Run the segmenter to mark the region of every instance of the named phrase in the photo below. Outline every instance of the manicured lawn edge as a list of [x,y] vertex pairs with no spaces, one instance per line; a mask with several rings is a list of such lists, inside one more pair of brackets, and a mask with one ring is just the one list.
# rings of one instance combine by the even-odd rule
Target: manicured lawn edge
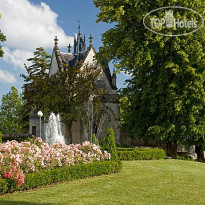
[[166,155],[164,150],[163,149],[155,148],[153,149],[146,149],[148,150],[142,149],[135,149],[131,151],[121,151],[123,150],[122,148],[120,152],[119,150],[118,152],[118,159],[121,160],[149,160],[164,159]]
[[99,161],[101,162],[96,162],[88,164],[76,165],[67,167],[67,166],[62,167],[58,167],[48,170],[43,170],[36,172],[26,174],[25,181],[20,187],[17,187],[15,182],[11,179],[0,179],[0,194],[9,193],[11,193],[15,191],[19,191],[31,189],[39,187],[44,185],[51,184],[57,182],[67,181],[75,179],[80,179],[93,176],[99,176],[99,175],[115,173],[120,171],[122,167],[122,163],[119,161]]

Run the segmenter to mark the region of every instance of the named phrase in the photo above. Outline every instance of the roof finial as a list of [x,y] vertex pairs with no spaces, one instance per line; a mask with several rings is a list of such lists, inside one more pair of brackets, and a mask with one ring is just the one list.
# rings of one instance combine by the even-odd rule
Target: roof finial
[[93,43],[93,38],[91,33],[89,39],[91,40],[89,41],[91,46]]
[[71,48],[72,48],[70,44],[69,43],[68,49],[68,53],[71,53]]
[[57,37],[56,35],[54,41],[55,41],[55,45],[57,48],[58,44],[58,40],[59,41]]
[[79,32],[78,34],[81,35],[81,31],[80,22],[81,24],[80,18],[77,22],[79,23],[79,28],[78,26]]

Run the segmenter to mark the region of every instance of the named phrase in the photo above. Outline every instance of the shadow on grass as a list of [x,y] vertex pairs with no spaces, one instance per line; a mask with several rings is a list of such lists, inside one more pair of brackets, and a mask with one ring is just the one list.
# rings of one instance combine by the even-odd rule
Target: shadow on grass
[[4,201],[0,200],[0,205],[54,205],[50,203],[36,203],[30,202],[16,201],[5,201],[7,200]]

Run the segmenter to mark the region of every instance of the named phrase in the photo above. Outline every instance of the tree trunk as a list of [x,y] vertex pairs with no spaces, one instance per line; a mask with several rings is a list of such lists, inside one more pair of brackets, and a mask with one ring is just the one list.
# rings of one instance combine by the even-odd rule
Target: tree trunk
[[67,135],[66,144],[71,144],[73,140],[72,139],[72,122],[68,124],[67,125]]
[[200,146],[195,146],[195,151],[197,154],[197,160],[200,161],[204,161],[204,158],[202,146],[198,145]]
[[173,158],[173,159],[177,159],[177,146],[174,142],[174,145],[172,142],[168,142],[167,145],[167,156],[169,156]]

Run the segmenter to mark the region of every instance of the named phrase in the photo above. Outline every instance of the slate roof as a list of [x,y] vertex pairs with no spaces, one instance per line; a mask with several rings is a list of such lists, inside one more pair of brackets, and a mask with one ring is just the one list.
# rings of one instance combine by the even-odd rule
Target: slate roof
[[[56,54],[56,58],[58,63],[59,69],[60,70],[62,69],[62,65],[61,63],[65,64],[69,64],[70,68],[71,67],[75,65],[76,65],[76,61],[82,62],[85,61],[85,60],[89,53],[92,48],[96,54],[95,47],[94,49],[93,45],[90,45],[85,53],[82,53],[77,56],[72,54],[73,53],[67,53],[61,52],[57,49],[60,49],[57,47],[55,54]],[[108,64],[104,62],[101,62],[101,64],[104,69],[105,74],[107,78],[112,89],[116,89],[117,88],[113,86],[112,82],[112,78]]]
[[[76,64],[76,60],[77,61],[83,62],[86,58],[91,49],[91,45],[85,53],[82,53],[78,55],[79,56],[74,55],[71,53],[66,53],[60,52],[60,57],[62,61],[62,63],[67,64],[69,63],[70,68],[71,67],[75,65]],[[96,54],[95,50],[94,48],[94,51]]]
[[117,88],[113,86],[111,73],[109,68],[108,63],[106,63],[102,61],[101,64],[103,66],[105,74],[110,84],[113,89],[115,89]]
[[76,62],[76,56],[75,56],[71,53],[62,53],[61,51],[60,56],[62,60],[62,63],[67,64],[69,64],[70,67],[74,66]]

